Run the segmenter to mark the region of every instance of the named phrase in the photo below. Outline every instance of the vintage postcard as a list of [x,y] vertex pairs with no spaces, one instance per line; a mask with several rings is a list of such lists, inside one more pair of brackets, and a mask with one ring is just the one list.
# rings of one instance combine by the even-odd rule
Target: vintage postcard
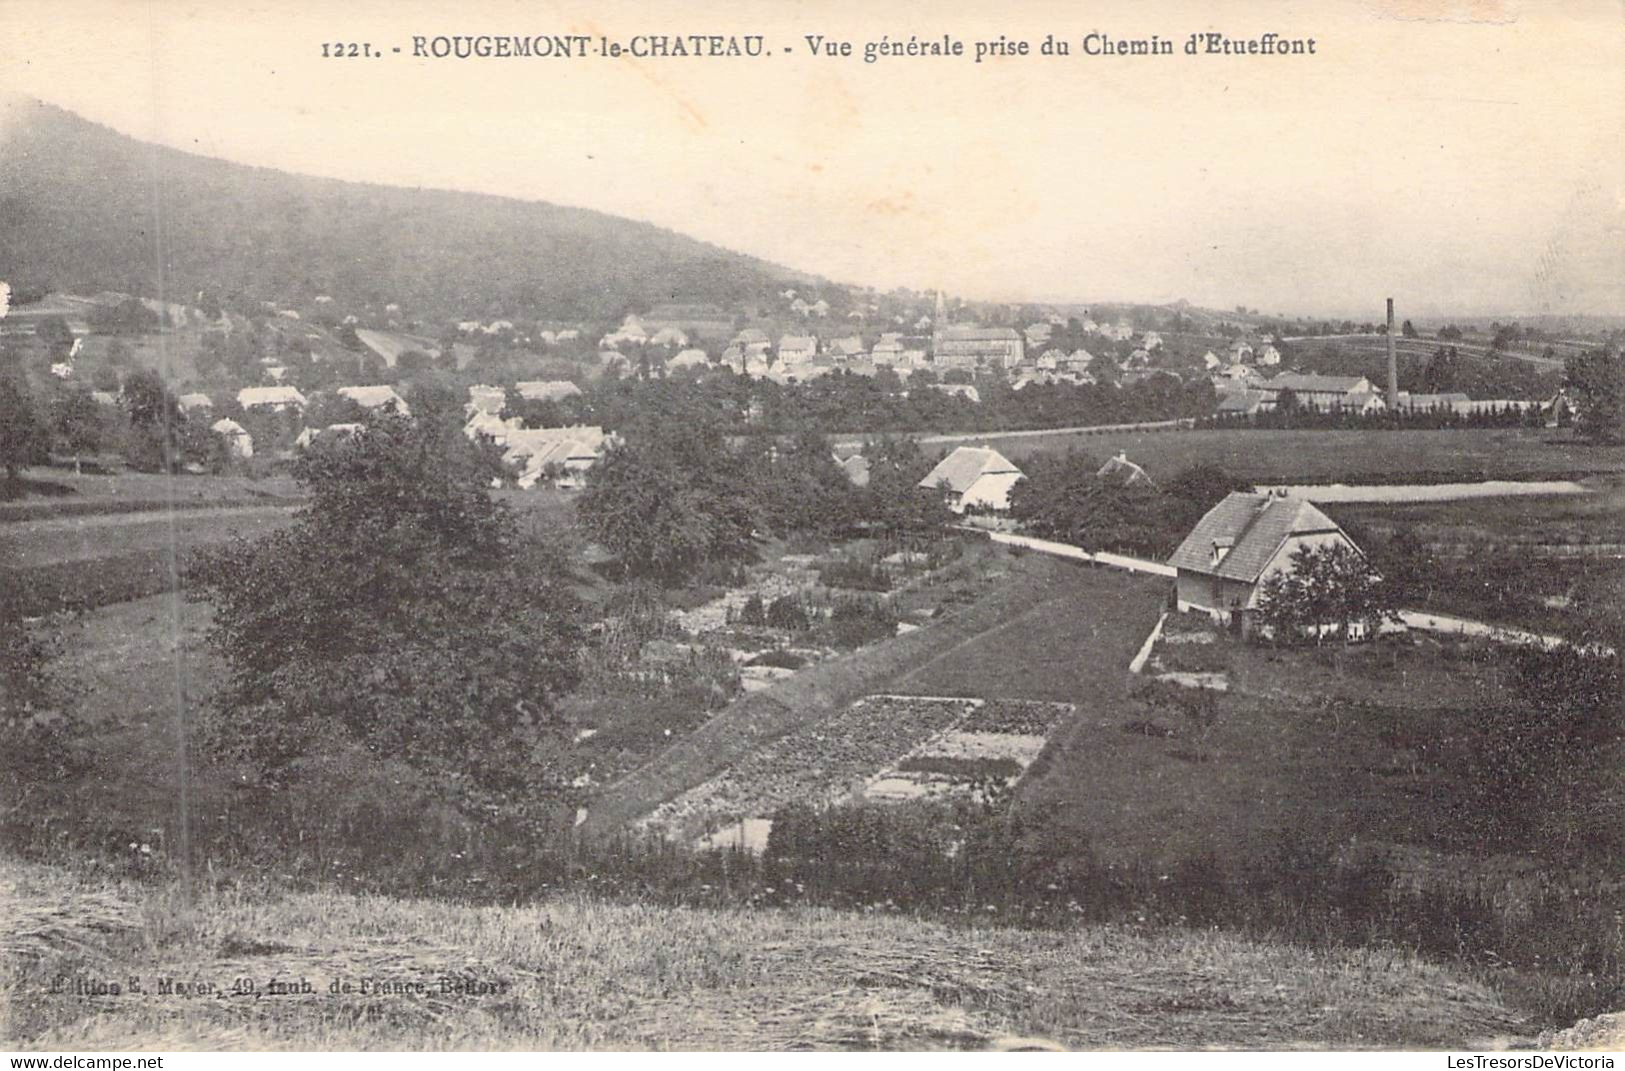
[[1620,0],[1156,0],[975,2],[448,0],[0,0],[0,1040],[17,1066],[92,1067],[99,1056],[280,1051],[1302,1051],[1391,1050],[1453,1067],[1609,1067],[1625,1040],[1625,17]]

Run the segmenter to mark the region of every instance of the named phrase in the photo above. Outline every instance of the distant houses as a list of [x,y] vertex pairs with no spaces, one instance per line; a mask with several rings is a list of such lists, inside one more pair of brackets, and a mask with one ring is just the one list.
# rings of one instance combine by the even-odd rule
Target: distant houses
[[254,452],[254,444],[252,436],[242,425],[228,418],[223,418],[214,422],[209,428],[212,432],[223,439],[229,456],[238,459],[247,459],[252,457]]
[[1306,499],[1234,491],[1204,515],[1167,561],[1176,569],[1175,593],[1178,610],[1206,612],[1216,620],[1246,633],[1252,630],[1263,582],[1274,573],[1293,568],[1292,557],[1301,548],[1343,544],[1359,553],[1359,548],[1338,525]]
[[931,388],[940,392],[963,398],[975,404],[980,404],[981,400],[980,393],[974,385],[968,384],[930,384]]
[[352,386],[339,388],[336,393],[340,396],[348,399],[364,409],[371,410],[378,410],[393,406],[394,411],[402,415],[409,415],[410,411],[405,400],[400,397],[391,386],[384,385]]
[[1120,451],[1097,470],[1097,477],[1105,481],[1121,486],[1156,490],[1157,486],[1155,482],[1140,465],[1129,460],[1124,452]]
[[818,342],[816,337],[809,335],[784,335],[779,340],[777,346],[777,357],[780,365],[793,365],[808,362],[817,356]]
[[732,317],[717,306],[708,304],[665,304],[656,306],[639,318],[644,330],[658,332],[670,328],[681,331],[691,338],[719,340],[728,337],[734,330]]
[[259,408],[263,408],[276,412],[281,412],[290,408],[303,410],[307,404],[305,396],[294,386],[270,386],[268,387],[250,387],[239,390],[237,400],[239,407],[245,410]]
[[607,437],[600,426],[571,426],[558,428],[530,429],[510,429],[506,431],[503,461],[516,470],[516,481],[521,488],[528,489],[545,480],[560,489],[577,489],[585,485],[586,473],[603,454]]
[[1023,337],[1011,328],[964,326],[947,326],[938,328],[933,337],[934,361],[941,368],[973,369],[984,366],[1006,369],[1021,363],[1024,353]]
[[574,383],[567,380],[534,380],[516,382],[515,391],[526,401],[547,401],[556,402],[581,395],[581,389]]
[[984,447],[960,446],[948,455],[931,470],[918,486],[939,491],[943,494],[945,503],[953,512],[962,514],[968,511],[1008,511],[1010,490],[1024,478],[1024,473],[997,451]]

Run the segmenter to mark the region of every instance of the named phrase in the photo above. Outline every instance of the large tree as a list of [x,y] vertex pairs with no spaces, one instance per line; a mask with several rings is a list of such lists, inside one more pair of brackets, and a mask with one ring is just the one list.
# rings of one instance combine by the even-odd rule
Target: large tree
[[1307,639],[1319,645],[1332,636],[1374,635],[1383,623],[1398,620],[1397,591],[1369,563],[1364,554],[1345,542],[1300,546],[1291,557],[1290,566],[1264,578],[1258,601],[1258,619],[1277,643],[1291,643]]
[[1617,354],[1602,350],[1590,350],[1568,359],[1565,372],[1565,387],[1576,404],[1575,426],[1581,435],[1593,441],[1611,443],[1625,439],[1625,361]]
[[517,817],[554,815],[562,787],[563,726],[553,701],[575,681],[579,632],[563,566],[542,544],[523,541],[508,508],[490,497],[483,459],[458,450],[432,425],[389,413],[370,418],[361,434],[317,443],[296,462],[294,472],[312,500],[292,527],[217,553],[202,566],[197,596],[215,604],[211,642],[225,657],[230,673],[208,722],[206,738],[217,755],[246,763],[270,784],[295,784],[314,762],[341,751],[407,765],[444,799],[472,815]]
[[593,537],[613,554],[627,573],[679,582],[706,561],[743,561],[752,556],[762,516],[752,493],[752,473],[742,457],[728,447],[718,431],[679,422],[647,421],[626,431],[623,441],[611,445],[591,470],[577,512]]
[[3,490],[9,494],[15,491],[21,468],[40,459],[44,449],[45,427],[35,407],[34,401],[26,386],[19,379],[6,375],[0,375],[0,466],[6,470],[7,485]]

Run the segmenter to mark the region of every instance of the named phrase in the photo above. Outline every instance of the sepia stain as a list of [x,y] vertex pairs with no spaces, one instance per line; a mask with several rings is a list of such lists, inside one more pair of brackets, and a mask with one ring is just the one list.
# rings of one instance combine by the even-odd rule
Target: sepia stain
[[1405,21],[1413,21],[1504,25],[1518,22],[1523,5],[1522,0],[1372,0],[1369,7],[1377,17]]
[[[694,103],[672,86],[669,80],[661,76],[649,65],[624,52],[618,59],[640,75],[652,85],[666,93],[677,103],[680,116],[690,128],[697,132],[708,128],[709,124],[703,112]],[[584,34],[595,38],[607,36],[603,29],[590,21],[583,24],[572,24],[569,30],[570,34]]]

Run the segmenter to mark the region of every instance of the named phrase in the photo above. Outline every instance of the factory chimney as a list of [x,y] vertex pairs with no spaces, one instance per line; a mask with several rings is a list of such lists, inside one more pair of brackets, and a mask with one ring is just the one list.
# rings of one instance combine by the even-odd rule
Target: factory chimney
[[1387,320],[1387,366],[1386,405],[1390,413],[1397,413],[1399,401],[1398,396],[1395,326],[1394,299],[1389,297],[1386,304]]

